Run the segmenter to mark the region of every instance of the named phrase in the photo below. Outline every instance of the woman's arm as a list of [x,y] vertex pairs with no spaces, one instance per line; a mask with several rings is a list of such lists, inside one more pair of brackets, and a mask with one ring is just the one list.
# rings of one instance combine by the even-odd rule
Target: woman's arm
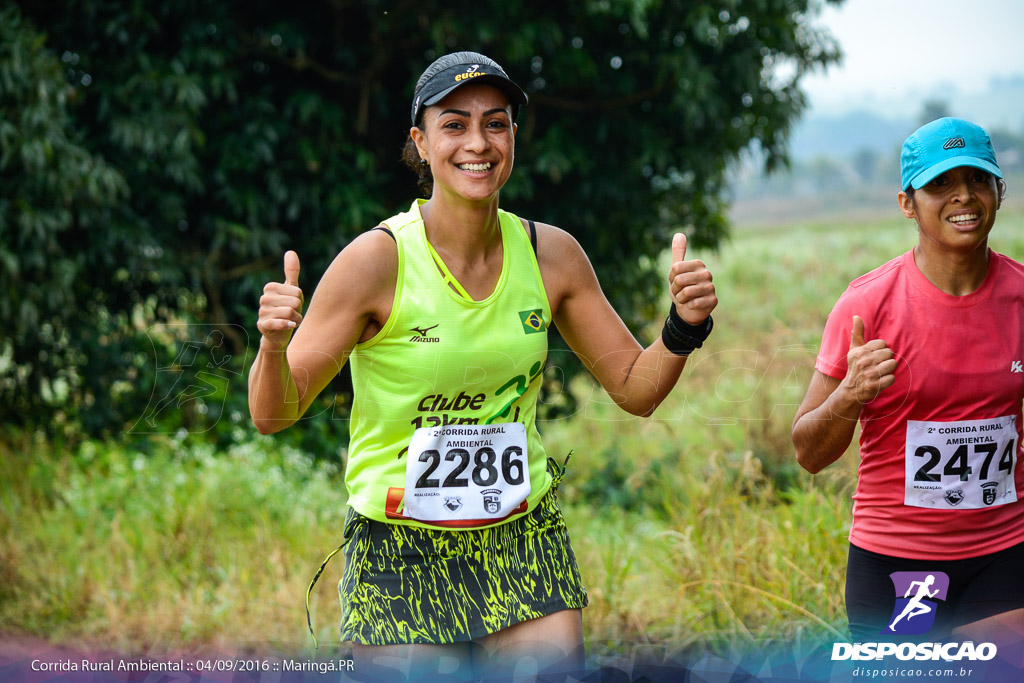
[[[660,337],[645,349],[636,341],[603,293],[588,258],[576,240],[567,233],[550,225],[538,224],[538,259],[555,323],[564,339],[615,402],[632,415],[649,416],[674,387],[686,362],[686,357],[676,355],[667,349]],[[688,323],[696,325],[706,320],[718,302],[710,273],[700,260],[685,261],[685,237],[677,235],[673,242],[673,263],[669,273],[670,287],[678,315]]]
[[824,374],[816,370],[813,376],[804,399],[794,419],[792,430],[792,438],[796,451],[797,462],[810,473],[816,473],[840,458],[852,440],[862,407],[846,390],[836,392],[843,381]]
[[816,473],[840,458],[851,442],[863,406],[895,382],[896,361],[892,351],[881,338],[864,342],[864,321],[858,316],[853,316],[850,350],[847,356],[848,373],[841,380],[816,371],[794,419],[792,430],[792,438],[799,464],[811,473]]
[[302,315],[303,296],[298,286],[299,263],[294,251],[285,256],[286,283],[268,283],[261,298],[258,328],[261,333],[260,348],[249,375],[249,403],[252,420],[258,431],[267,434],[283,430],[300,419],[316,397],[344,365],[356,343],[371,337],[382,327],[390,314],[397,274],[397,250],[393,239],[382,231],[370,231],[359,236],[334,259],[316,289],[306,314]]

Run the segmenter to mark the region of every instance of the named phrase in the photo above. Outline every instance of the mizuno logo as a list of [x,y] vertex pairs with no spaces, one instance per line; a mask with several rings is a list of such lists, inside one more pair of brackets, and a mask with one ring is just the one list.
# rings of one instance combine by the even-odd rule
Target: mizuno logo
[[945,144],[943,145],[943,149],[964,148],[965,146],[965,141],[963,137],[955,137],[947,140]]
[[436,324],[428,328],[411,328],[411,331],[417,332],[419,334],[423,337],[426,337],[428,332],[435,328],[439,326]]
[[1011,361],[1011,373],[1024,373],[1024,362],[1017,360],[1019,361]]
[[416,327],[409,329],[419,335],[411,337],[409,341],[416,342],[426,342],[435,343],[440,342],[439,337],[434,337],[428,336],[428,332],[439,326],[439,324],[434,324],[436,325],[426,328]]

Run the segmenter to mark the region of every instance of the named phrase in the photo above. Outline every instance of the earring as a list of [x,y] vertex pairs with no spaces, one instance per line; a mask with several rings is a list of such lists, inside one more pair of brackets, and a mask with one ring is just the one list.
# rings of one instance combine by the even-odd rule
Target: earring
[[423,158],[421,158],[420,161],[421,166],[429,166],[429,162],[427,159]]

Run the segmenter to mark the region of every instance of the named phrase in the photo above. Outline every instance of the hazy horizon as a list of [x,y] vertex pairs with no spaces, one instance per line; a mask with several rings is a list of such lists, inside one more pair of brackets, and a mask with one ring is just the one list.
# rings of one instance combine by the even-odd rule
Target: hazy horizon
[[844,51],[844,62],[825,71],[805,75],[802,84],[811,105],[806,117],[832,117],[860,109],[888,119],[916,118],[927,100],[944,101],[986,127],[1002,127],[1017,131],[1024,131],[1024,110],[1015,103],[1000,103],[997,89],[1019,80],[1017,91],[1024,90],[1024,50],[1013,48],[1024,25],[1024,4],[1016,0],[976,0],[967,8],[957,0],[848,0],[841,6],[826,5],[814,23],[827,27]]

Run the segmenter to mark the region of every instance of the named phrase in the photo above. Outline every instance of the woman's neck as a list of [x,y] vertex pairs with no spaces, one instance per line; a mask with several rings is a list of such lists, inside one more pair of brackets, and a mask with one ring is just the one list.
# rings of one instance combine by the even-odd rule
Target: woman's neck
[[966,252],[954,252],[929,248],[923,241],[914,248],[914,260],[918,268],[927,279],[940,290],[953,296],[964,296],[972,293],[981,287],[988,273],[989,261],[989,252],[986,241],[977,248]]
[[470,203],[455,197],[455,202],[442,191],[438,191],[425,203],[420,208],[420,214],[423,219],[428,240],[436,248],[457,256],[467,261],[486,253],[496,245],[501,245],[501,235],[498,217],[498,201],[496,197],[485,202]]

